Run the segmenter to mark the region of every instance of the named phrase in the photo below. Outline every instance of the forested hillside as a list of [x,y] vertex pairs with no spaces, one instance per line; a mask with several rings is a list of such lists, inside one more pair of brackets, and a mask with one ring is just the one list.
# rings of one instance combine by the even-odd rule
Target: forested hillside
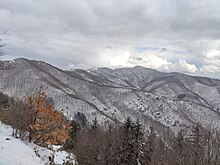
[[[0,126],[0,141],[8,140],[11,147],[15,144],[20,147],[21,152],[30,153],[34,159],[30,157],[28,161],[32,161],[42,163],[49,162],[61,162],[57,160],[62,160],[62,165],[80,164],[85,165],[141,165],[157,165],[162,164],[173,165],[177,164],[182,165],[201,165],[203,164],[216,165],[220,163],[220,140],[219,131],[203,128],[199,123],[185,130],[181,130],[175,134],[172,130],[167,127],[162,130],[152,124],[148,130],[138,121],[134,121],[128,117],[125,121],[118,123],[112,123],[107,126],[102,126],[95,117],[91,123],[85,123],[75,120],[68,121],[61,112],[56,111],[42,88],[41,88],[35,96],[27,97],[26,102],[19,101],[2,94],[0,96],[0,121],[4,123],[12,126],[11,133],[4,134],[5,128]],[[0,153],[4,154],[11,151],[16,152],[16,150],[2,144]],[[10,135],[21,140],[29,145],[29,149],[13,139]],[[60,154],[68,155],[66,151],[75,155],[77,157],[70,156],[60,159]],[[10,163],[9,159],[3,155],[0,155],[1,161]],[[59,150],[51,151],[51,147],[59,144]],[[49,148],[46,152],[42,147]],[[23,159],[17,159],[17,161],[23,162]]]

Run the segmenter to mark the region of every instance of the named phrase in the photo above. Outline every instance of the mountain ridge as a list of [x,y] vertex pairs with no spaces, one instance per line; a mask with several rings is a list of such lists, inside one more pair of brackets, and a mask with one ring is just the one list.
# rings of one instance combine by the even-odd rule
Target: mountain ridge
[[41,61],[31,60],[20,58],[12,62],[8,61],[0,61],[0,74],[2,77],[0,81],[0,91],[16,98],[23,99],[39,90],[40,86],[44,86],[49,98],[53,98],[56,108],[62,110],[70,118],[76,118],[78,113],[84,114],[86,118],[90,123],[96,116],[100,123],[104,125],[114,122],[123,122],[128,116],[135,120],[139,120],[144,126],[155,125],[162,128],[169,127],[175,131],[186,128],[199,122],[205,127],[209,127],[212,122],[213,128],[219,128],[220,124],[220,99],[220,80],[205,77],[191,76],[180,73],[167,73],[159,72],[153,69],[145,68],[141,66],[137,66],[132,68],[124,68],[112,69],[100,68],[89,70],[76,69],[71,71],[63,70],[45,62]]

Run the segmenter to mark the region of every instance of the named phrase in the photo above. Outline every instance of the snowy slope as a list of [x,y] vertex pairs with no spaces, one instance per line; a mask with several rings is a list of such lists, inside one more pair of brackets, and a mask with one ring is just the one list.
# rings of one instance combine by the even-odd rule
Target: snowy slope
[[[41,158],[37,157],[32,148],[29,147],[19,140],[11,137],[2,133],[0,133],[0,164],[3,165],[31,165],[29,164],[38,165],[43,164],[40,159]],[[8,139],[10,140],[5,140]]]
[[79,111],[82,119],[83,114],[89,122],[96,117],[102,125],[112,122],[123,122],[128,116],[135,120],[139,120],[144,126],[153,125],[161,128],[169,126],[173,131],[188,127],[198,122],[208,129],[210,125],[218,129],[220,128],[220,81],[218,80],[200,77],[195,77],[177,73],[163,73],[155,70],[142,67],[126,68],[115,69],[103,68],[88,71],[82,70],[65,71],[41,61],[37,61],[24,59],[17,59],[12,62],[8,61],[2,62],[0,68],[0,91],[10,96],[22,99],[39,91],[40,86],[44,86],[49,97],[53,99],[55,105],[58,110],[62,109],[66,116],[73,118],[77,117]]
[[64,160],[65,161],[70,160],[71,162],[75,162],[74,157],[74,156],[67,153],[63,151],[51,150],[44,148],[38,146],[32,143],[24,142],[11,136],[12,130],[12,128],[3,124],[0,121],[0,165],[42,165],[49,164],[49,160],[48,157],[54,155],[54,160],[56,164],[62,164]]

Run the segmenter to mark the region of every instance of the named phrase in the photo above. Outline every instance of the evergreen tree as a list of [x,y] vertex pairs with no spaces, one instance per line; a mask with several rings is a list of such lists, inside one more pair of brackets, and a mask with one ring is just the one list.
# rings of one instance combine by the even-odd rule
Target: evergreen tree
[[185,144],[184,139],[183,131],[181,131],[179,132],[178,133],[176,137],[176,143],[175,147],[177,151],[178,156],[180,156],[181,157],[183,153],[184,147],[184,142]]
[[69,137],[69,138],[65,144],[65,148],[70,149],[74,149],[75,147],[76,142],[78,133],[80,132],[81,128],[80,124],[74,120],[72,120],[70,124]]
[[137,163],[136,158],[135,143],[134,128],[134,124],[131,119],[132,118],[127,118],[124,124],[123,140],[122,143],[120,150],[120,164],[123,165],[136,165]]
[[142,129],[142,125],[137,121],[134,125],[134,134],[135,142],[134,140],[135,150],[136,154],[135,155],[137,163],[138,164],[140,164],[140,162],[143,162],[143,150],[144,140],[143,138],[144,134]]
[[98,129],[99,127],[99,126],[96,116],[92,121],[91,128],[93,131]]
[[194,165],[199,165],[201,163],[202,155],[202,147],[201,145],[202,135],[200,131],[201,131],[201,129],[198,123],[197,125],[192,127],[192,133],[190,137],[191,144],[192,150],[192,160]]
[[157,138],[156,134],[153,127],[150,127],[149,134],[148,132],[147,140],[145,145],[144,150],[145,164],[150,165],[153,159],[153,155],[155,151],[155,145]]

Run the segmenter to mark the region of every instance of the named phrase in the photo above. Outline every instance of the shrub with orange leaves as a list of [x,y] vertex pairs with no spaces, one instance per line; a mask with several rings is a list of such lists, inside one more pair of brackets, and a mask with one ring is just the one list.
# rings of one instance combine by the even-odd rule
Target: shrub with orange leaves
[[64,144],[65,142],[69,137],[69,129],[70,127],[68,122],[63,115],[59,112],[55,110],[54,106],[50,105],[47,101],[47,97],[43,89],[44,88],[41,88],[38,93],[36,97],[29,97],[28,100],[28,104],[31,110],[28,113],[30,121],[29,130],[29,141],[34,140],[35,143],[44,146],[49,145],[60,144]]

